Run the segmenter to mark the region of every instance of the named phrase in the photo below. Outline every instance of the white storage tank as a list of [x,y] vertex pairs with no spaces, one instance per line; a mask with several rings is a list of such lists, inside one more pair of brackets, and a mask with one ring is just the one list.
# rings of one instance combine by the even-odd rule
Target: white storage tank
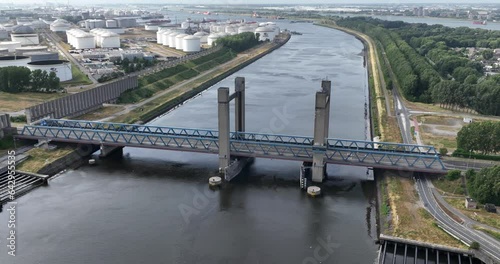
[[14,27],[11,33],[11,39],[12,41],[21,43],[21,45],[38,45],[39,43],[39,38],[37,33],[31,27],[22,25],[17,25],[19,26]]
[[8,33],[4,28],[0,28],[0,40],[8,39],[9,34]]
[[0,48],[0,56],[2,56],[8,53],[9,52],[7,48]]
[[1,27],[4,27],[2,28],[8,32],[11,32],[13,30],[14,26],[13,24],[5,24]]
[[161,44],[165,46],[169,46],[169,36],[171,32],[171,31],[168,30],[164,32],[161,35]]
[[169,40],[168,42],[168,46],[172,48],[176,48],[176,36],[180,34],[176,32],[173,32],[168,35]]
[[37,61],[28,63],[27,66],[31,71],[38,70],[46,71],[49,75],[50,73],[51,72],[55,72],[58,78],[59,78],[61,82],[68,81],[72,79],[71,65],[72,64],[67,61],[63,60],[51,60],[47,61]]
[[57,60],[59,59],[59,55],[57,52],[37,51],[35,52],[28,52],[24,53],[24,56],[26,56],[30,57],[30,62],[41,61],[53,60]]
[[201,49],[200,45],[201,46],[200,38],[201,37],[188,35],[183,38],[183,42],[182,47],[183,51],[188,53],[195,52],[199,52]]
[[182,50],[183,48],[183,38],[189,35],[185,34],[178,34],[177,36],[176,34],[175,41],[175,46],[176,44],[175,48],[179,50]]
[[49,50],[47,46],[27,46],[25,47],[20,47],[15,49],[16,55],[23,55],[28,52],[45,51]]
[[116,28],[117,26],[117,22],[114,20],[108,19],[110,20],[106,20],[106,27],[109,28]]
[[255,30],[255,34],[259,33],[259,40],[262,41],[273,41],[273,40],[275,36],[274,29],[269,27],[259,27]]
[[26,56],[2,56],[4,57],[0,57],[0,67],[18,66],[22,66],[26,67],[29,62],[31,62],[30,58]]
[[64,32],[70,29],[70,25],[66,20],[60,19],[58,19],[56,20],[50,24],[50,30],[54,32]]
[[16,48],[22,47],[20,42],[16,42],[8,41],[6,42],[0,42],[0,48],[6,48],[10,51],[8,52],[15,52]]
[[208,36],[209,34],[205,32],[197,32],[193,35],[199,37],[200,37],[200,42],[203,43],[207,43],[208,39]]
[[220,35],[216,34],[210,34],[207,38],[207,44],[213,46],[215,46],[215,43],[218,38],[220,38]]
[[242,26],[238,28],[238,34],[246,32],[250,32],[254,33],[255,29],[255,28],[248,26]]
[[105,32],[99,36],[101,37],[100,47],[105,48],[119,48],[120,46],[120,39],[118,34],[111,32]]

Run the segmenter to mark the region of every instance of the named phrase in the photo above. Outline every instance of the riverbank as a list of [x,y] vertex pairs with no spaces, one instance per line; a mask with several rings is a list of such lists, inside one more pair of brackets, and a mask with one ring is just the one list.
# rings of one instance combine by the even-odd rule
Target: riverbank
[[[443,245],[461,248],[465,248],[465,246],[438,227],[434,219],[425,209],[419,198],[415,188],[415,184],[409,175],[384,171],[378,171],[376,175],[378,194],[378,217],[380,233],[402,238]],[[384,76],[381,68],[377,49],[373,40],[365,34],[352,30],[333,25],[328,25],[322,24],[321,25],[336,29],[352,35],[361,41],[364,45],[367,52],[368,69],[370,73],[371,101],[375,106],[372,110],[372,119],[373,125],[377,124],[379,129],[381,140],[395,142],[402,142],[401,137],[396,135],[401,135],[397,125],[389,125],[387,121],[389,117],[385,107],[385,100],[389,100],[384,94],[382,83],[385,83]]]

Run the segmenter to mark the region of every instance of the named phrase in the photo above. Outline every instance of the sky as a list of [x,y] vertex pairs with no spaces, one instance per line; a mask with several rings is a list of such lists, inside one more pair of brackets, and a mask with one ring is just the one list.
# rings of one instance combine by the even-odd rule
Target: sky
[[[358,0],[283,0],[159,0],[108,0],[104,1],[100,0],[87,0],[82,2],[75,0],[69,0],[70,5],[78,5],[83,3],[86,5],[90,4],[115,3],[144,3],[167,4],[244,4],[306,4],[310,5],[315,4],[346,4],[365,3],[369,4],[380,3],[400,4],[423,3],[438,3],[461,4],[477,4],[481,3],[500,4],[499,0],[434,0]],[[0,0],[0,5],[8,3],[24,4],[27,3],[43,3],[47,2],[58,3],[67,3],[67,0]]]

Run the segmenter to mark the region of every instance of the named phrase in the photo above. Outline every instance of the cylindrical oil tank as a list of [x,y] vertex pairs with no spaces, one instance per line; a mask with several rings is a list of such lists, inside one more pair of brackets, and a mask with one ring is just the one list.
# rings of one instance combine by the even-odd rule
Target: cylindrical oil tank
[[180,34],[176,32],[172,32],[174,33],[170,33],[168,37],[169,37],[168,46],[172,48],[176,48],[176,36]]
[[168,31],[164,31],[161,35],[161,44],[165,46],[168,46],[169,44],[169,36],[171,32],[172,31],[166,30]]
[[198,32],[193,35],[195,36],[200,37],[200,42],[203,43],[207,43],[207,39],[209,34],[205,32]]
[[40,43],[38,34],[11,34],[11,39],[12,41],[21,43],[21,45],[37,45]]
[[7,32],[11,32],[13,30],[14,26],[13,24],[4,24],[3,27]]
[[0,67],[17,66],[24,66],[26,67],[29,62],[31,62],[30,58],[26,56],[2,56],[4,57],[0,57]]
[[184,37],[182,47],[184,52],[188,52],[188,53],[192,52],[196,52],[200,51],[201,47],[200,49],[201,42],[200,41],[200,37],[196,36],[192,36],[190,35]]
[[61,60],[51,60],[47,61],[40,61],[32,62],[28,63],[27,67],[32,71],[40,69],[40,70],[45,71],[50,74],[50,72],[55,72],[57,76],[60,80],[61,82],[68,81],[72,79],[71,65],[72,64],[67,61]]
[[248,26],[242,26],[238,28],[238,33],[251,32],[253,33],[255,30],[253,27]]
[[47,51],[47,46],[25,46],[27,47],[22,47],[16,48],[15,53],[16,51],[16,55],[22,55],[27,52],[43,51]]
[[99,45],[103,48],[119,48],[120,46],[120,42],[119,35],[115,33],[111,32],[106,32],[102,34],[101,35],[101,45]]
[[106,20],[106,27],[109,28],[113,28],[117,27],[117,22],[114,20]]
[[77,49],[92,49],[96,47],[95,42],[95,38],[93,35],[89,34],[83,34],[76,37],[75,38],[73,46]]
[[59,54],[56,52],[38,51],[34,51],[36,52],[25,52],[24,55],[30,57],[31,61],[32,62],[41,61],[58,60],[59,58]]
[[105,28],[106,26],[106,21],[98,19],[96,19],[95,21],[94,19],[94,24],[95,28]]
[[183,38],[189,35],[185,34],[179,34],[175,36],[176,40],[175,38],[176,47],[175,48],[179,50],[182,50],[183,48]]
[[16,48],[22,47],[20,42],[6,41],[8,42],[0,42],[0,48],[6,48],[10,51],[8,52],[15,52]]
[[8,48],[0,48],[0,56],[7,54],[9,52]]
[[275,35],[274,30],[273,28],[269,27],[265,26],[267,27],[259,27],[255,30],[255,34],[259,34],[259,40],[262,41],[271,41],[273,40]]
[[215,43],[218,38],[219,38],[221,37],[217,34],[210,34],[207,38],[207,44],[213,46],[215,46]]

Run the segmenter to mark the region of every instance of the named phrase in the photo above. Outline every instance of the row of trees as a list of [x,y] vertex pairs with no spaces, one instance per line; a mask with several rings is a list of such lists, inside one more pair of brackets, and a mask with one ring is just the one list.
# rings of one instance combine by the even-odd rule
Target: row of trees
[[471,197],[484,204],[487,203],[491,203],[496,205],[500,205],[500,182],[499,178],[500,174],[500,166],[493,166],[495,167],[483,168],[477,173],[472,170],[469,170],[466,175],[467,177],[467,188]]
[[129,73],[142,70],[153,65],[154,63],[153,61],[142,59],[135,57],[132,61],[127,58],[115,62],[115,65],[120,65],[122,69],[123,69],[125,73]]
[[0,68],[0,91],[11,93],[26,92],[55,92],[61,90],[60,81],[55,72],[46,73],[46,71],[38,70],[32,71],[26,67],[9,66],[11,67],[4,67]]
[[458,148],[468,152],[478,152],[482,154],[500,153],[500,122],[484,121],[486,122],[474,122],[468,125],[463,127],[458,133],[457,138],[457,146]]
[[241,52],[253,47],[259,44],[259,35],[251,32],[246,32],[235,35],[223,37],[218,39],[216,42],[217,45],[222,45],[236,52]]
[[482,114],[495,115],[500,115],[500,77],[484,77],[483,66],[480,60],[491,57],[491,52],[487,50],[481,54],[477,61],[469,59],[466,47],[485,46],[493,48],[498,44],[500,33],[496,31],[462,28],[453,29],[439,25],[411,24],[400,21],[386,21],[364,17],[356,17],[352,18],[342,18],[337,21],[338,25],[354,29],[369,35],[381,44],[391,65],[404,96],[409,100],[430,103],[436,103],[446,108],[472,110]]

